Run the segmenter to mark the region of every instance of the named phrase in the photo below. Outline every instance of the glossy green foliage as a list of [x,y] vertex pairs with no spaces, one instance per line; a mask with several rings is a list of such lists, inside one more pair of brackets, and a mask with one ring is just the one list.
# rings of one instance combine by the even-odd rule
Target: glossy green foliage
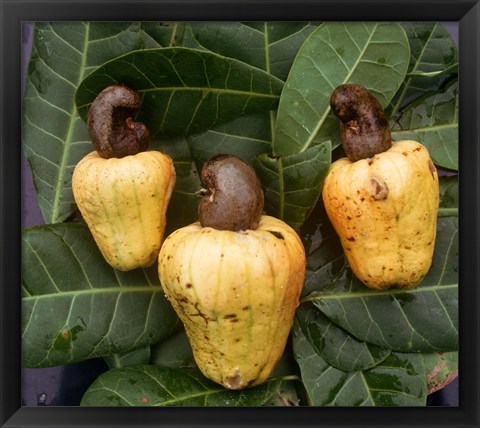
[[382,348],[359,340],[345,331],[327,317],[312,304],[304,304],[297,310],[296,317],[296,323],[299,327],[297,337],[303,334],[319,355],[332,366],[344,371],[361,371],[375,366],[387,358],[390,354],[391,350],[387,348]]
[[294,350],[301,372],[308,399],[308,404],[315,406],[422,406],[426,405],[427,386],[425,368],[421,354],[409,353],[393,353],[377,365],[369,369],[361,371],[343,371],[327,363],[317,352],[303,334],[298,334],[298,326],[293,331],[294,341]]

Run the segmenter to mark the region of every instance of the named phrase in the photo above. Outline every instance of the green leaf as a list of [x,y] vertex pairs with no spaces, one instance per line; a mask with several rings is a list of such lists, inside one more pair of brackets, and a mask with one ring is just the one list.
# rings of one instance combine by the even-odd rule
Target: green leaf
[[291,345],[291,341],[289,340],[286,345],[285,350],[280,360],[270,376],[270,378],[275,378],[282,379],[282,383],[271,397],[265,404],[265,406],[290,406],[299,406],[301,399],[298,392],[298,388],[303,388],[300,382],[298,366],[294,358]]
[[404,109],[400,117],[392,127],[392,138],[396,141],[409,139],[420,142],[427,148],[434,163],[438,166],[458,171],[458,81],[454,80],[446,88],[434,93],[429,93]]
[[304,304],[297,310],[295,321],[301,329],[301,333],[297,328],[298,333],[296,337],[300,334],[304,335],[315,350],[318,355],[330,365],[336,368],[347,372],[354,371],[360,371],[368,369],[380,363],[390,355],[391,350],[372,345],[358,340],[336,325],[311,304]]
[[[285,80],[300,46],[316,27],[315,24],[298,22],[253,22],[247,23],[231,22],[229,23],[220,23],[214,26],[201,23],[191,23],[188,27],[184,41],[185,45],[209,51],[237,59],[266,71],[280,79]],[[202,134],[193,135],[189,137],[189,147],[199,170],[205,161],[219,153],[233,154],[251,163],[257,155],[264,153],[271,153],[272,132],[275,121],[275,112],[266,112],[242,117],[226,124],[209,130]]]
[[271,144],[270,123],[270,114],[259,114],[240,117],[224,125],[219,126],[204,133],[192,136],[187,139],[191,154],[199,170],[207,160],[218,154],[231,154],[239,157],[249,163],[252,164],[257,156],[270,151]]
[[[306,38],[317,27],[309,23],[278,22],[260,23],[224,23],[213,26],[194,23],[189,26],[185,43],[191,46],[235,58],[262,69],[281,79],[286,78],[299,48]],[[218,127],[213,128],[202,134],[193,135],[188,138],[190,150],[199,170],[208,159],[219,153],[233,154],[252,164],[256,162],[256,157],[265,153],[271,153],[271,141],[275,118],[272,112],[242,117]],[[279,200],[285,198],[280,188],[284,179],[277,160],[270,161],[268,156],[264,155],[258,164],[265,174],[264,186],[268,205],[272,206],[272,213],[279,215],[284,208]],[[298,211],[297,205],[286,210],[295,218],[292,224],[301,224],[318,197],[321,182],[319,178],[315,184],[316,190],[303,191],[302,195],[290,193],[287,199],[301,198],[305,206]],[[286,182],[285,192],[289,192],[291,183]],[[289,163],[301,161],[292,158],[285,161]],[[309,172],[318,166],[312,164]],[[319,170],[320,176],[323,171],[323,164]],[[311,179],[309,176],[306,180],[310,186]],[[311,152],[305,157],[310,158],[313,152]],[[293,183],[296,192],[298,185]]]
[[71,176],[76,163],[87,153],[93,150],[86,127],[77,114],[74,97],[78,85],[97,65],[132,50],[142,48],[143,38],[139,23],[105,23],[57,22],[55,23],[36,23],[31,56],[28,68],[25,95],[23,105],[23,149],[30,165],[41,211],[46,223],[54,223],[63,221],[75,211],[76,207],[71,189]]
[[115,271],[105,262],[87,228],[81,223],[62,223],[31,228],[25,231],[23,237],[22,272],[22,334],[23,364],[27,367],[48,367],[76,362],[90,358],[129,352],[157,342],[171,333],[178,324],[178,319],[165,297],[159,281],[156,266],[149,269],[139,269],[128,272]]
[[340,133],[338,121],[330,111],[329,100],[333,91],[338,85],[349,82],[363,85],[373,93],[382,105],[386,107],[398,89],[406,74],[410,52],[405,32],[398,24],[386,23],[332,23],[323,24],[309,36],[298,52],[281,95],[273,141],[273,154],[282,156],[302,152],[315,145],[328,140],[338,145]]
[[294,384],[291,380],[290,382],[284,382],[282,386],[278,388],[278,389],[264,405],[267,406],[271,406],[292,407],[299,406],[299,399],[297,391]]
[[215,54],[181,47],[153,49],[135,51],[117,58],[102,65],[81,82],[76,94],[76,102],[79,113],[85,120],[90,104],[98,93],[108,85],[121,82],[135,89],[141,94],[143,104],[137,118],[146,124],[153,139],[171,138],[195,134],[245,114],[267,111],[276,107],[283,84],[280,80],[265,72],[242,62]]
[[439,390],[446,386],[458,376],[458,352],[441,352],[435,353],[423,354],[424,361],[425,363],[428,389],[428,393],[430,394]]
[[82,399],[81,406],[260,406],[265,404],[278,389],[281,383],[281,379],[270,379],[260,386],[240,391],[228,390],[208,380],[197,370],[191,370],[184,368],[179,369],[149,365],[141,365],[139,366],[114,369],[99,376],[88,389]]
[[458,63],[457,47],[448,30],[442,23],[428,22],[410,22],[401,24],[405,30],[409,40],[411,56],[407,76],[387,110],[390,117],[396,118],[402,108],[429,92],[436,91],[453,74],[457,73]]
[[284,221],[296,230],[300,227],[313,209],[320,195],[323,181],[327,173],[331,158],[331,145],[329,141],[319,145],[315,146],[304,152],[283,157],[271,157],[266,154],[259,155],[254,163],[254,167],[260,180],[265,188],[265,208],[268,213]]
[[304,41],[315,29],[317,25],[307,22],[275,22],[226,22],[213,25],[206,25],[202,23],[189,23],[187,30],[188,36],[183,40],[184,46],[205,50],[236,59],[266,71],[282,80],[286,79],[292,63],[299,48]]
[[302,291],[302,297],[305,297],[326,287],[333,284],[337,276],[344,272],[346,262],[344,252],[339,239],[328,218],[322,201],[317,205],[307,221],[300,230],[300,235],[303,241],[307,254],[306,268],[304,285]]
[[193,355],[189,340],[183,327],[181,330],[152,347],[151,363],[157,366],[174,368],[191,367],[197,367]]
[[[308,278],[316,283],[317,289],[302,301],[312,301],[328,318],[360,340],[380,346],[402,352],[418,352],[451,351],[458,349],[458,217],[438,218],[435,250],[431,269],[419,285],[412,290],[392,289],[382,291],[369,289],[356,278],[348,267],[345,259],[338,255],[338,244],[333,240],[334,255],[324,254],[329,251],[330,245],[326,244],[316,248],[310,248],[316,260],[329,260],[328,264],[322,264],[318,266],[320,273],[315,280],[315,270]],[[307,269],[311,270],[314,266],[309,263]]]
[[439,184],[440,182],[440,199],[439,216],[443,217],[452,216],[458,216],[459,197],[458,176],[446,176],[440,177]]
[[163,141],[152,141],[151,148],[160,151],[169,155],[173,159],[176,175],[176,182],[167,211],[167,216],[166,235],[179,228],[190,224],[198,219],[198,206],[200,199],[197,193],[201,188],[200,178],[190,153],[187,142],[185,138],[178,138],[173,140]]
[[446,67],[445,69],[437,71],[429,71],[431,72],[423,71],[425,72],[420,71],[412,72],[407,73],[407,76],[410,77],[416,78],[417,77],[432,77],[443,76],[446,74],[453,73],[457,74],[458,72],[458,63],[454,64]]
[[301,371],[302,377],[311,406],[425,406],[427,394],[425,368],[421,354],[413,354],[393,353],[376,366],[368,370],[352,372],[345,372],[330,365],[318,354],[297,325],[294,330],[294,352]]
[[[188,41],[192,46],[235,58],[265,70],[282,79],[286,78],[291,65],[300,46],[308,35],[314,30],[315,26],[308,23],[271,23],[229,23],[205,25],[191,24],[188,30],[190,34]],[[208,159],[219,153],[233,154],[252,164],[256,162],[256,157],[264,153],[271,153],[271,137],[274,124],[274,115],[267,113],[245,116],[201,134],[190,136],[188,140],[191,153],[199,171]],[[266,167],[275,171],[264,171],[269,177],[264,181],[267,203],[274,206],[273,212],[277,213],[283,209],[279,204],[284,195],[278,196],[279,192],[289,193],[286,199],[295,197],[306,198],[304,206],[297,213],[297,207],[292,207],[287,211],[297,218],[296,224],[301,224],[318,197],[321,179],[315,183],[316,191],[309,190],[297,195],[298,187],[294,180],[283,177],[277,161],[269,162],[268,155],[261,157],[265,163],[272,163]],[[325,164],[312,175],[322,174]],[[309,173],[319,165],[312,162]],[[300,162],[292,158],[285,163]],[[287,186],[282,190],[278,189],[283,185]],[[313,152],[306,156],[311,157]]]
[[110,369],[129,366],[143,364],[148,364],[150,360],[151,350],[151,346],[145,347],[122,353],[104,357],[104,360]]
[[178,45],[183,40],[183,36],[185,31],[186,23],[178,22],[170,22],[166,23],[162,22],[141,22],[141,28],[145,35],[145,47],[148,48],[171,47]]

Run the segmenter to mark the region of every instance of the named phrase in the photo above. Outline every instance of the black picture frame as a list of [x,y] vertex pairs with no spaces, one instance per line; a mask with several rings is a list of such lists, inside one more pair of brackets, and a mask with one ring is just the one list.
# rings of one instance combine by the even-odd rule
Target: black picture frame
[[[269,1],[265,0],[221,1],[217,0],[71,1],[0,0],[1,30],[0,172],[1,176],[0,206],[1,276],[0,303],[0,427],[96,427],[105,426],[128,427],[140,426],[183,427],[204,426],[215,427],[266,426],[297,427],[328,426],[354,427],[394,426],[479,427],[479,386],[478,355],[480,342],[478,309],[480,305],[479,292],[479,169],[480,65],[480,5],[478,0],[404,0],[400,1],[310,0]],[[460,163],[460,309],[460,322],[459,407],[391,408],[128,408],[21,407],[21,344],[20,331],[21,307],[20,303],[21,213],[20,143],[21,139],[21,26],[23,21],[56,21],[86,20],[123,21],[193,20],[226,21],[230,20],[367,21],[459,21],[460,93],[459,101]]]

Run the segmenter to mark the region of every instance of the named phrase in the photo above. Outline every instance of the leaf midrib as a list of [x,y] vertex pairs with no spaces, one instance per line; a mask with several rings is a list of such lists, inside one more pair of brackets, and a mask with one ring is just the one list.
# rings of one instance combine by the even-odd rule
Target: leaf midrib
[[448,284],[444,285],[438,285],[426,286],[422,287],[412,290],[405,290],[401,289],[395,290],[390,290],[370,292],[359,292],[361,293],[350,292],[334,294],[322,294],[318,293],[308,296],[301,300],[301,303],[309,302],[313,302],[321,300],[332,299],[353,299],[370,297],[384,296],[388,296],[400,294],[417,294],[415,293],[438,291],[456,288],[458,288],[458,284]]
[[414,128],[403,130],[396,131],[392,131],[392,135],[410,134],[414,133],[425,132],[433,132],[445,130],[458,128],[458,123],[451,123],[449,124],[432,126],[428,126],[419,128]]
[[[364,56],[366,51],[369,46],[379,24],[375,24],[372,31],[353,65],[346,76],[343,80],[344,83],[348,82]],[[316,128],[311,132],[310,136],[299,152],[303,152],[307,150],[312,144],[319,131],[322,127],[330,111],[330,106],[328,106],[317,124]]]
[[60,298],[72,296],[73,297],[80,295],[90,295],[106,293],[109,294],[118,294],[129,293],[162,292],[163,294],[163,289],[161,285],[156,286],[152,285],[147,286],[119,286],[99,288],[91,288],[79,290],[71,290],[58,293],[50,293],[38,295],[33,295],[26,297],[22,299],[24,302],[42,299],[55,298]]
[[[60,200],[61,202],[63,188],[62,185],[66,170],[66,165],[69,158],[70,150],[73,138],[76,121],[77,112],[74,100],[73,99],[71,109],[69,126],[66,134],[64,149],[59,167],[59,174],[57,180],[54,199],[52,204],[51,221],[54,223],[59,220]],[[90,27],[90,23],[85,22],[84,48],[81,60],[79,76],[78,74],[76,87],[78,87],[84,77],[86,66],[86,62]]]
[[[266,21],[264,24],[264,37],[265,59],[265,71],[270,74],[271,74],[270,53],[270,46],[268,30],[268,24]],[[270,123],[270,135],[272,136],[274,132],[275,122],[276,113],[274,111],[270,111],[269,117]]]
[[[397,102],[394,106],[392,113],[392,118],[396,115],[400,105],[410,87],[412,80],[414,76],[409,76],[408,72],[406,81],[405,79],[405,84],[403,88],[400,96],[397,101]],[[416,59],[415,64],[411,72],[415,72],[418,66],[421,61],[421,58],[424,54],[426,47],[430,41],[433,33],[437,26],[435,25],[428,37],[428,39],[422,48],[420,53]]]
[[[220,388],[216,389],[207,389],[182,396],[176,395],[167,390],[167,391],[172,397],[172,398],[153,404],[153,407],[161,407],[175,405],[175,404],[197,398],[204,398],[206,401],[209,396],[219,394],[225,393],[225,389]],[[127,403],[131,404],[130,401],[125,398],[117,391],[103,384],[99,387],[90,391],[91,392],[95,392],[105,390],[116,393],[120,398],[124,399]],[[270,378],[265,381],[265,385],[270,383],[274,383],[280,380],[283,381],[294,380],[292,376],[285,376],[281,377]],[[146,375],[153,379],[157,384],[166,389],[164,384],[145,371],[139,369],[138,372]],[[196,378],[191,378],[196,382],[200,383]]]
[[[196,92],[200,92],[204,93],[208,92],[213,94],[238,95],[249,97],[260,98],[265,98],[274,100],[278,100],[281,96],[278,94],[273,94],[258,92],[240,90],[220,88],[212,88],[207,86],[203,87],[197,86],[172,86],[174,87],[168,86],[170,87],[158,87],[143,89],[138,89],[137,91],[142,94],[152,92]],[[78,109],[84,109],[88,107],[91,103],[92,102],[78,106]]]
[[250,91],[240,90],[224,88],[214,88],[206,86],[205,87],[199,86],[174,86],[172,87],[159,87],[143,89],[138,90],[139,93],[157,92],[168,91],[166,92],[183,91],[196,91],[216,93],[235,94],[260,97],[264,97],[277,99],[281,96],[278,94],[267,93]]

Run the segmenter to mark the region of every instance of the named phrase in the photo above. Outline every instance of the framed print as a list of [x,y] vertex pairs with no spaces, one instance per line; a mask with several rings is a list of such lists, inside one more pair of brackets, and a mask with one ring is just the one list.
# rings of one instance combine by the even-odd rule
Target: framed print
[[98,2],[2,1],[1,281],[1,426],[265,426],[275,424],[282,426],[478,426],[478,283],[479,43],[480,6],[477,1],[257,2],[150,1]]

